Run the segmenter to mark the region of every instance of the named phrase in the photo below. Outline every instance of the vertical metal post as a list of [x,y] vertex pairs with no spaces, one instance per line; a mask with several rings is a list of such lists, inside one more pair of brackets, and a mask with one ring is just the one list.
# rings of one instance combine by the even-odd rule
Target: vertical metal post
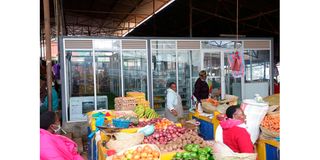
[[[124,78],[123,74],[124,75],[123,71],[124,73],[123,68],[123,55],[122,51],[123,52],[122,48],[123,48],[122,44],[122,40],[120,40],[120,72],[121,86],[121,96],[124,97],[125,97],[124,88],[124,79],[123,76]],[[121,30],[121,35],[123,35],[122,32],[124,30]]]
[[44,58],[43,57],[43,46],[42,41],[43,37],[42,39],[43,35],[42,37],[43,31],[41,27],[40,28],[40,59]]
[[156,33],[156,29],[155,16],[155,0],[153,0],[153,34],[155,37]]
[[[94,87],[94,105],[96,111],[97,109],[97,102],[98,104],[97,97],[97,80],[96,76],[97,72],[96,65],[97,67],[96,63],[95,50],[95,48],[93,47],[92,53],[93,57],[92,55],[93,59],[93,63],[92,68],[93,66],[93,71]],[[95,40],[92,41],[93,45],[94,46],[95,46]]]
[[56,39],[58,40],[60,32],[60,28],[59,17],[59,9],[58,0],[54,0],[55,15],[55,19],[56,29]]
[[178,71],[179,73],[178,66],[179,68],[178,64],[179,60],[178,59],[178,54],[177,41],[175,41],[176,45],[175,52],[176,57],[175,55],[176,69],[176,80],[177,92],[179,95],[179,82]]
[[192,0],[189,0],[189,32],[191,38],[192,36]]
[[225,66],[224,61],[224,51],[220,51],[220,59],[221,65],[220,63],[221,71],[220,69],[221,75],[220,74],[221,80],[220,78],[221,82],[221,86],[220,84],[221,90],[221,99],[224,99],[226,93],[225,89],[226,91],[225,86],[225,75],[224,64]]
[[51,52],[51,44],[50,25],[50,15],[49,0],[43,0],[44,10],[44,19],[45,33],[46,51],[46,76],[47,80],[48,98],[48,111],[52,111],[52,76],[52,71]]
[[[192,50],[191,50],[187,53],[189,53],[188,57],[189,55],[189,63],[188,61],[189,65],[189,68],[190,66],[189,71],[190,76],[189,80],[190,84],[189,82],[190,91],[190,95],[188,96],[192,97],[193,93],[192,80],[193,76],[192,75]],[[190,100],[190,107],[192,107],[192,103]]]
[[149,69],[147,70],[148,74],[147,72],[149,78],[148,79],[148,98],[150,105],[150,107],[154,109],[153,92],[153,85],[152,68],[152,63],[153,65],[152,57],[151,44],[151,40],[149,39],[147,39],[147,52],[148,64],[147,64]]

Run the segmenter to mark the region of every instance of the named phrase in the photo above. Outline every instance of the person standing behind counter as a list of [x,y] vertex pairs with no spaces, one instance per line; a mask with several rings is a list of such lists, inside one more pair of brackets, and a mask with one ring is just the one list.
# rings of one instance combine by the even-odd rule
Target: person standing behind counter
[[209,96],[209,87],[206,81],[207,75],[206,76],[206,71],[202,70],[199,73],[199,77],[195,83],[195,87],[194,87],[195,89],[193,95],[196,97],[197,101],[197,102],[201,103],[202,98],[203,99],[207,99]]
[[171,121],[176,122],[178,121],[178,119],[183,117],[183,111],[181,99],[180,95],[177,92],[177,87],[175,82],[171,82],[169,85],[169,87],[167,90],[166,100],[165,117]]

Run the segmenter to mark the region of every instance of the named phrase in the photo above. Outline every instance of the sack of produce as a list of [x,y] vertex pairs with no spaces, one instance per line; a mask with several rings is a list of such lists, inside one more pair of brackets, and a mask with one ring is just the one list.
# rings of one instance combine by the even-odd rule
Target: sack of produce
[[256,160],[257,158],[257,153],[235,153],[231,155],[226,154],[222,153],[216,153],[218,154],[214,154],[213,156],[215,160]]
[[254,144],[259,137],[260,131],[260,125],[264,118],[267,113],[269,107],[267,103],[260,102],[262,103],[257,102],[253,99],[245,99],[241,105],[242,106],[240,106],[246,116],[246,120],[247,130],[249,132],[252,143]]
[[214,154],[223,153],[227,155],[231,155],[235,153],[228,147],[228,146],[223,143],[219,141],[215,141],[213,144],[213,152]]
[[230,105],[237,105],[238,103],[238,97],[234,95],[230,95],[226,94],[225,96],[225,100],[228,104],[228,105],[232,106]]
[[260,138],[268,140],[273,139],[277,137],[279,137],[280,133],[279,135],[279,132],[276,132],[268,129],[261,126],[260,125],[261,133]]
[[217,140],[213,145],[213,156],[215,160],[256,160],[257,156],[257,154],[255,153],[236,153],[231,150],[228,146],[221,142],[217,142]]
[[272,139],[278,137],[279,137],[280,127],[280,112],[278,111],[274,112],[272,112],[267,114],[264,118],[260,126],[261,132],[261,138],[266,139]]
[[221,113],[224,114],[225,114],[227,109],[229,106],[229,104],[228,106],[225,102],[224,104],[221,104],[217,106],[216,110]]
[[274,105],[270,106],[269,104],[269,108],[267,114],[273,114],[275,112],[279,111],[280,107],[279,105]]
[[212,112],[216,111],[216,107],[215,106],[214,107],[212,103],[205,101],[203,101],[202,104],[202,110],[206,113],[214,113]]
[[161,154],[160,150],[159,149],[156,145],[150,144],[142,144],[140,145],[136,145],[126,149],[119,152],[115,155],[108,157],[107,156],[107,160],[117,160],[128,159],[132,159],[136,160],[145,159],[160,160]]
[[117,152],[121,152],[120,151],[128,148],[139,144],[143,141],[144,137],[144,135],[140,133],[132,133],[134,134],[124,133],[120,132],[113,135],[116,137],[116,140],[111,140],[107,143],[107,147],[116,150]]
[[280,94],[275,94],[264,98],[262,99],[270,105],[270,106],[275,105],[280,105]]

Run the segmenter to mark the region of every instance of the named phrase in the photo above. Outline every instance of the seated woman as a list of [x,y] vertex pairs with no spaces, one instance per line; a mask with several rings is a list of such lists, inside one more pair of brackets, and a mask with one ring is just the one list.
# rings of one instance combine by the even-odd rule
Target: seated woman
[[50,111],[43,113],[40,117],[40,159],[43,160],[83,160],[83,158],[78,154],[77,149],[77,144],[68,138],[67,137],[55,134],[56,133],[61,129],[60,124],[59,118],[55,112],[51,112]]
[[220,122],[220,124],[217,129],[216,134],[216,139],[214,140],[222,142],[235,152],[240,153],[254,153],[254,147],[251,141],[250,136],[248,132],[245,127],[245,120],[246,118],[243,111],[240,107],[241,106],[230,106],[226,111],[226,113],[227,119]]
[[[54,83],[52,83],[52,109],[53,111],[57,111],[58,110],[59,100],[58,94],[54,86]],[[48,97],[46,94],[46,96],[43,103],[41,104],[40,109],[40,114],[41,114],[48,110]],[[45,91],[47,92],[47,88]]]

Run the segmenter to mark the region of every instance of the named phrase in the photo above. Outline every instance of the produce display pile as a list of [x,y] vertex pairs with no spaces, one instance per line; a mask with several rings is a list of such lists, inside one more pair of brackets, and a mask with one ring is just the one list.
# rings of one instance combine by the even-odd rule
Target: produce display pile
[[159,148],[161,143],[161,145],[165,145],[169,142],[175,140],[179,137],[183,135],[184,134],[186,130],[184,128],[175,126],[176,125],[170,125],[165,129],[155,129],[155,130],[153,134],[144,138],[143,143],[150,144],[156,144]]
[[149,101],[146,101],[145,94],[146,93],[140,92],[128,92],[126,93],[127,97],[130,97],[135,98],[137,104],[140,105],[147,107],[151,105],[150,104]]
[[155,110],[150,108],[149,106],[147,107],[141,105],[137,105],[134,110],[134,111],[137,115],[138,118],[148,118],[146,119],[158,118],[159,116],[155,111]]
[[115,110],[118,111],[133,110],[134,110],[136,106],[136,102],[135,98],[129,97],[116,97],[115,100]]
[[184,148],[185,152],[177,152],[174,156],[173,160],[214,160],[213,156],[212,149],[211,147],[200,147],[199,145],[195,144],[188,144],[184,146]]
[[280,114],[274,114],[276,115],[271,114],[267,114],[264,118],[261,124],[261,126],[267,129],[272,131],[277,132],[279,133],[280,131]]
[[189,130],[179,136],[175,138],[172,138],[172,140],[166,144],[162,144],[158,145],[158,146],[161,151],[161,152],[165,152],[180,151],[184,149],[183,147],[188,144],[196,144],[200,146],[201,147],[208,147],[213,146],[210,144],[203,140],[203,138],[199,137],[197,133],[193,131]]
[[204,141],[203,138],[199,137],[197,133],[195,131],[189,130],[183,127],[179,127],[172,122],[165,118],[156,118],[144,121],[139,121],[138,127],[143,127],[149,125],[154,125],[155,127],[155,131],[150,136],[146,136],[143,141],[144,144],[154,144],[158,146],[161,152],[170,152],[174,151],[183,150],[184,145],[191,143],[197,144],[202,147],[209,146],[210,146],[210,144]]
[[148,145],[142,146],[144,147],[138,146],[138,147],[134,149],[130,149],[124,152],[123,154],[119,155],[114,155],[112,158],[112,160],[139,160],[143,159],[150,160],[158,160],[160,157],[160,152],[154,149]]

